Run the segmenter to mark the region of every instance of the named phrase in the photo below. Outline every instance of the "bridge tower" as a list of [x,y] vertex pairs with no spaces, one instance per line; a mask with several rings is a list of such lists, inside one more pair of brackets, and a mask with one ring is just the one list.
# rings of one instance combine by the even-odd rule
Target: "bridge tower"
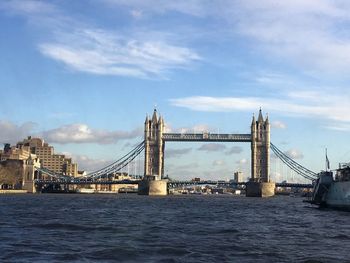
[[162,179],[164,172],[164,149],[165,145],[162,139],[164,128],[164,119],[160,116],[158,117],[157,111],[155,108],[151,119],[149,119],[147,115],[146,117],[144,129],[145,151],[144,174],[146,176],[155,176],[155,179],[158,180]]
[[256,182],[269,182],[270,153],[270,125],[268,115],[264,121],[261,110],[260,108],[259,113],[258,120],[256,121],[254,115],[253,117],[251,127],[251,134],[252,138],[251,145],[251,181]]

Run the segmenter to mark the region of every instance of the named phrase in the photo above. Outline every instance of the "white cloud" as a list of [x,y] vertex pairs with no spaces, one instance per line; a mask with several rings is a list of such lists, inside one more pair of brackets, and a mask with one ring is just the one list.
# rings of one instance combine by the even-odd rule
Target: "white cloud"
[[341,1],[294,1],[290,0],[284,1],[277,1],[270,0],[266,1],[240,1],[238,11],[234,12],[238,23],[234,23],[235,28],[241,34],[256,40],[256,46],[264,49],[280,58],[287,58],[291,61],[305,68],[336,72],[343,70],[348,72],[348,68],[350,61],[350,54],[349,56],[350,44],[348,34],[343,34],[339,33],[344,24],[350,22],[350,17],[347,11],[348,5]]
[[143,16],[143,12],[140,10],[139,10],[133,9],[135,10],[131,10],[130,13],[132,16],[133,17],[136,19],[138,19],[142,17]]
[[[179,15],[187,15],[202,19],[206,18],[209,22],[217,24],[230,29],[223,32],[236,40],[238,34],[251,42],[250,48],[258,52],[264,51],[270,59],[272,54],[276,60],[287,60],[312,72],[319,70],[338,73],[349,72],[350,58],[350,36],[345,27],[350,21],[349,9],[350,5],[348,1],[316,0],[303,1],[287,0],[282,1],[270,0],[261,1],[243,0],[234,1],[224,0],[218,2],[194,0],[163,1],[149,0],[140,1],[136,0],[104,0],[105,7],[114,7],[118,10],[129,12],[133,18],[139,18],[146,14],[149,19],[155,19],[164,18],[167,13],[175,12]],[[182,68],[199,59],[198,54],[191,49],[182,45],[178,45],[164,39],[165,34],[170,37],[171,33],[159,32],[164,38],[145,37],[146,34],[151,35],[148,28],[151,24],[145,24],[147,33],[137,37],[136,29],[131,27],[127,36],[124,31],[108,31],[85,25],[83,21],[78,21],[72,17],[68,17],[54,5],[47,2],[30,0],[24,1],[14,0],[2,2],[0,8],[13,13],[27,16],[31,21],[35,21],[43,27],[51,27],[55,41],[43,41],[40,46],[40,50],[47,56],[65,63],[70,69],[97,74],[104,74],[140,77],[164,76],[164,72],[176,68]],[[194,40],[200,35],[215,37],[224,33],[216,27],[204,30],[191,24],[196,33],[180,37]],[[266,83],[279,81],[280,76],[273,76],[258,77],[257,80]],[[92,37],[83,31],[102,32],[104,36]],[[113,44],[104,42],[105,37]],[[174,35],[181,35],[177,31]],[[141,55],[144,51],[146,56]],[[125,63],[126,58],[129,62]]]
[[329,125],[323,127],[330,130],[345,132],[346,132],[350,131],[350,124],[336,123],[332,124]]
[[[42,39],[38,46],[39,51],[46,56],[62,63],[73,71],[77,71],[100,75],[109,75],[126,76],[140,78],[166,78],[171,70],[189,68],[193,62],[200,60],[200,56],[193,50],[182,43],[177,45],[171,34],[167,32],[155,32],[150,30],[146,33],[142,30],[132,30],[126,31],[116,30],[105,30],[101,28],[84,23],[83,19],[78,20],[73,17],[69,17],[64,13],[55,5],[39,1],[18,1],[17,0],[0,4],[0,8],[8,12],[26,17],[30,23],[39,28],[47,30],[46,40]],[[135,17],[141,17],[142,11],[136,9],[130,12]]]
[[161,15],[167,12],[176,12],[189,15],[202,17],[207,14],[207,8],[210,1],[196,0],[189,1],[185,0],[169,1],[147,0],[140,1],[136,0],[102,0],[106,3],[110,4],[110,6],[115,6],[119,7],[122,6],[133,9],[136,8],[145,12],[155,14],[159,14]]
[[[199,164],[195,162],[191,162],[193,163],[184,164],[176,165],[168,165],[167,168],[175,168],[180,170],[178,171],[183,171],[188,169],[189,170],[196,168],[200,167],[199,166]],[[191,174],[190,172],[189,174]]]
[[95,171],[104,167],[108,166],[109,164],[113,163],[114,160],[96,159],[91,158],[85,155],[71,154],[73,153],[65,152],[61,152],[67,157],[72,158],[73,162],[77,163],[78,165],[78,169],[81,171],[85,171],[90,172]]
[[207,143],[209,144],[204,144],[197,149],[199,151],[212,152],[223,151],[227,148],[226,147],[224,144],[212,143]]
[[299,150],[295,149],[291,149],[283,153],[285,154],[292,159],[303,159],[304,157],[304,155]]
[[[128,27],[129,30],[110,31],[88,25],[72,17],[67,17],[67,12],[61,12],[55,5],[42,1],[25,1],[13,0],[0,3],[0,8],[13,13],[26,16],[31,21],[35,21],[37,25],[50,29],[52,33],[53,40],[42,41],[39,46],[40,51],[45,55],[61,62],[71,69],[95,74],[128,76],[141,78],[158,77],[164,77],[168,71],[179,68],[186,68],[201,57],[196,52],[184,44],[184,39],[191,41],[202,36],[220,37],[224,34],[234,40],[239,36],[249,40],[251,49],[273,58],[284,62],[287,60],[313,73],[318,70],[339,73],[349,72],[350,58],[350,37],[345,26],[350,22],[349,3],[345,1],[322,0],[318,1],[269,0],[261,1],[236,1],[224,0],[218,2],[194,0],[165,1],[147,0],[143,1],[129,0],[104,0],[105,8],[114,7],[118,10],[129,12],[132,18],[137,19],[141,18],[145,15],[149,20],[163,18],[166,14],[175,12],[179,15],[189,15],[199,19],[206,18],[208,23],[217,24],[230,29],[223,31],[216,27],[203,30],[194,23],[189,25],[193,28],[191,33],[176,32],[172,33],[166,32],[151,32],[152,23],[144,23],[142,30]],[[256,78],[261,83],[282,83],[283,75],[268,75]],[[174,41],[175,37],[182,41]],[[91,32],[96,36],[91,36]]]
[[0,143],[9,143],[14,144],[25,138],[33,133],[34,128],[37,127],[37,124],[33,122],[26,122],[20,125],[14,123],[9,121],[4,120],[0,120]]
[[183,148],[181,149],[166,149],[165,152],[165,158],[172,158],[177,157],[190,153],[192,150],[192,148]]
[[282,129],[286,129],[287,127],[288,126],[284,123],[280,121],[274,121],[271,123],[271,127],[273,128]]
[[[261,97],[207,97],[201,96],[187,97],[175,99],[171,99],[170,103],[175,106],[187,108],[196,111],[219,112],[248,111],[253,113],[259,106],[266,112],[272,113],[271,112],[302,117],[310,117],[339,122],[350,122],[350,116],[348,113],[348,103],[350,100],[350,96],[346,93],[339,95],[333,95],[328,93],[328,91],[315,91],[311,93],[301,93],[299,100],[295,94],[291,95],[290,93],[282,95],[280,99]],[[313,94],[311,98],[309,94]]]
[[127,36],[118,36],[118,32],[109,32],[101,30],[91,29],[83,29],[68,33],[61,33],[60,40],[41,44],[38,49],[45,55],[63,63],[73,70],[103,75],[118,75],[144,78],[165,76],[171,69],[180,68],[185,68],[194,61],[198,60],[199,56],[195,52],[188,48],[174,45],[162,40],[153,40],[139,39]]
[[228,155],[235,154],[239,154],[243,152],[243,151],[242,147],[237,146],[233,146],[225,153]]
[[28,0],[24,1],[20,0],[13,0],[9,1],[2,1],[0,4],[0,9],[3,9],[13,14],[32,15],[43,15],[52,14],[56,13],[56,10],[53,5],[50,4],[46,2],[33,0]]
[[235,163],[242,165],[249,163],[248,162],[246,158],[244,158],[239,160]]
[[[141,10],[145,13],[162,16],[166,13],[175,12],[196,17],[204,17],[213,23],[220,23],[229,30],[224,31],[225,37],[230,36],[236,38],[238,34],[249,40],[251,49],[258,53],[266,53],[270,60],[272,56],[279,61],[286,60],[311,72],[317,70],[334,73],[349,72],[350,56],[350,37],[345,27],[350,21],[349,9],[350,5],[348,1],[316,0],[301,1],[289,0],[278,1],[274,0],[257,1],[253,0],[240,0],[236,1],[224,0],[219,2],[194,0],[164,1],[147,0],[143,1],[129,0],[104,0],[112,6]],[[272,78],[260,78],[262,82],[270,82]],[[197,28],[197,35],[201,35],[203,30]],[[208,34],[208,28],[202,35]],[[216,31],[221,31],[216,27]]]
[[191,127],[187,127],[173,128],[169,123],[165,123],[165,132],[168,133],[201,133],[206,132],[213,131],[213,128],[210,127],[206,124],[198,124]]
[[224,166],[226,164],[224,160],[216,160],[215,161],[214,160],[212,164],[214,165],[212,166]]
[[142,136],[142,132],[141,129],[136,129],[130,132],[126,131],[109,131],[91,128],[85,124],[70,124],[52,130],[44,131],[42,135],[48,142],[53,143],[59,143],[63,144],[70,143],[91,143],[106,144],[115,143],[120,140],[127,139],[131,139],[136,138]]
[[277,84],[279,88],[282,88],[286,86],[287,85],[293,85],[295,84],[295,80],[294,80],[290,77],[281,73],[269,72],[262,72],[258,74],[258,75],[255,79],[256,82],[260,84],[270,85],[277,86]]

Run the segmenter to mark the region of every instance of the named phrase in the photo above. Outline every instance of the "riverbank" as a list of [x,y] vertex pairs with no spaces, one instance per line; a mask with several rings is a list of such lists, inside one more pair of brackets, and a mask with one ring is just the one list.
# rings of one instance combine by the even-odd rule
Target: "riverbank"
[[27,193],[27,190],[2,190],[4,189],[0,190],[0,194],[22,194]]

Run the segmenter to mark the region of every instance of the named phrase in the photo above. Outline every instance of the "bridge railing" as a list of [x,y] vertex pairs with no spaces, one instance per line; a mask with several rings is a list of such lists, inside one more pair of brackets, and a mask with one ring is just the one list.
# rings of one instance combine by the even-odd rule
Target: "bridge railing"
[[251,140],[251,134],[229,134],[209,133],[163,133],[162,138],[163,140],[168,141],[213,141],[232,142],[250,142]]

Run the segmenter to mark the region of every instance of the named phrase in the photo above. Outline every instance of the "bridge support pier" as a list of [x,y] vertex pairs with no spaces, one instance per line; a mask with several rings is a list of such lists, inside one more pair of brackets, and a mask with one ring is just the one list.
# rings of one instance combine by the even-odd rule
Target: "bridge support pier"
[[273,182],[252,182],[252,181],[246,183],[246,196],[249,197],[270,197],[275,195],[275,183]]
[[152,176],[145,176],[143,180],[138,183],[138,194],[141,195],[152,195],[163,196],[168,195],[168,188],[167,186],[168,180],[164,179],[160,180],[156,180],[156,177]]
[[29,156],[31,157],[24,161],[23,168],[23,174],[22,189],[27,191],[27,193],[36,193],[36,190],[35,179],[38,179],[38,170],[37,172],[35,168],[39,168],[40,167],[40,163],[38,159],[38,158],[33,159],[32,156]]

